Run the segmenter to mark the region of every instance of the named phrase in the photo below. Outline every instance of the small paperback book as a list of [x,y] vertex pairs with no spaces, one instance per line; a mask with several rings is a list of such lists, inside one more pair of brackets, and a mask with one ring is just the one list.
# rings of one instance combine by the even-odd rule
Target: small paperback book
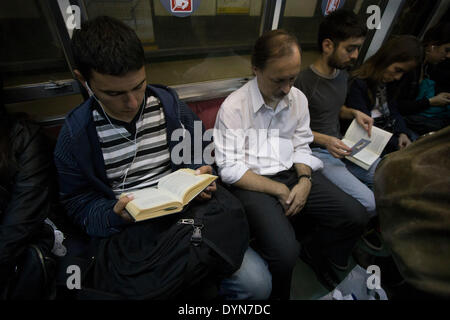
[[351,124],[342,140],[346,145],[353,149],[350,155],[345,158],[366,170],[368,170],[373,163],[378,159],[393,134],[377,127],[373,126],[371,132],[371,138],[368,134],[354,119]]
[[119,198],[130,194],[134,195],[134,199],[127,204],[125,208],[135,221],[140,221],[175,213],[182,211],[185,206],[213,182],[217,179],[217,176],[207,174],[195,175],[195,170],[189,169],[180,169],[160,179],[156,187],[145,188],[140,190],[121,194]]

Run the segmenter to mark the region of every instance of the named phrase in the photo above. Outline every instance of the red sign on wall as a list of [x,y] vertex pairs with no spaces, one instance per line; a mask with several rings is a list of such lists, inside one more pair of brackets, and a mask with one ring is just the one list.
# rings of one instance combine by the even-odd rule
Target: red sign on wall
[[192,12],[193,5],[192,4],[192,0],[171,0],[171,11],[174,12],[184,13],[187,12]]
[[340,0],[328,0],[328,1],[326,6],[325,15],[327,15],[339,8]]

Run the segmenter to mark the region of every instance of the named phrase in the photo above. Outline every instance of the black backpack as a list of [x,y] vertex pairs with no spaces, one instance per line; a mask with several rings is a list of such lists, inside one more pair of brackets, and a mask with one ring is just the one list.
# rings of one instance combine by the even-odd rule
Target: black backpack
[[[219,284],[221,280],[229,276],[240,268],[244,254],[248,246],[249,235],[246,217],[240,202],[224,188],[217,185],[217,190],[212,199],[206,202],[192,201],[183,212],[134,224],[118,234],[99,242],[97,252],[82,281],[82,288],[77,297],[81,299],[153,299],[160,300],[173,299],[185,296],[189,289],[199,285],[203,282]],[[195,300],[196,291],[186,295]]]

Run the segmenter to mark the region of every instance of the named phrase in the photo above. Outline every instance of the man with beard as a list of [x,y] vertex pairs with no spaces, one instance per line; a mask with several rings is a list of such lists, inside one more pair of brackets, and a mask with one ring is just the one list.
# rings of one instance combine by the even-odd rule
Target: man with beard
[[301,60],[300,48],[297,38],[283,30],[272,30],[261,36],[256,42],[252,56],[252,68],[256,77],[234,92],[224,101],[217,115],[214,134],[215,158],[222,181],[231,186],[231,191],[241,200],[247,215],[254,247],[268,263],[272,278],[272,299],[289,299],[292,272],[299,254],[299,244],[296,238],[296,233],[302,225],[301,216],[314,223],[314,229],[308,241],[302,242],[301,257],[312,266],[322,284],[331,291],[340,281],[331,265],[346,265],[352,249],[367,223],[367,216],[362,205],[333,184],[320,173],[322,162],[311,154],[310,143],[314,140],[309,124],[308,102],[304,94],[293,85],[300,70]]
[[345,192],[359,201],[366,209],[370,216],[375,216],[375,202],[374,195],[371,189],[373,182],[373,175],[378,161],[367,171],[343,158],[351,153],[351,149],[341,141],[340,119],[354,119],[367,131],[370,136],[373,119],[361,112],[344,105],[347,92],[348,73],[345,69],[350,68],[357,60],[360,48],[364,41],[367,30],[365,25],[352,11],[342,10],[336,10],[325,18],[319,27],[318,42],[320,54],[316,61],[308,68],[300,73],[295,84],[308,98],[311,121],[310,125],[315,139],[311,145],[313,155],[321,159],[324,165],[322,172],[326,177]]

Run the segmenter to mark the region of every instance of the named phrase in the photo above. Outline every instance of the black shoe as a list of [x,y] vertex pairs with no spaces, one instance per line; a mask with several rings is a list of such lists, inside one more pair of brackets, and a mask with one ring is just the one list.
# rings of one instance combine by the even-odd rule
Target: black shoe
[[403,277],[400,273],[391,255],[387,257],[376,257],[374,263],[374,264],[379,266],[381,271],[381,281],[382,285],[389,287],[396,287],[401,285],[405,283],[405,281]]
[[362,239],[367,246],[372,249],[376,251],[381,251],[383,247],[381,236],[375,229],[373,229],[368,232],[362,236]]
[[347,270],[349,266],[348,261],[346,265],[341,265],[328,258],[328,262],[335,268],[340,271],[344,271],[343,272],[347,271]]
[[303,246],[300,252],[300,257],[302,261],[309,265],[315,273],[318,280],[326,289],[330,291],[334,290],[336,286],[340,283],[340,280],[329,264],[326,259],[322,259],[315,261],[311,256],[306,248]]
[[376,256],[374,256],[371,252],[370,254],[366,248],[362,248],[362,246],[356,246],[353,250],[352,254],[354,261],[364,269],[366,269],[371,265],[375,265],[375,260]]

